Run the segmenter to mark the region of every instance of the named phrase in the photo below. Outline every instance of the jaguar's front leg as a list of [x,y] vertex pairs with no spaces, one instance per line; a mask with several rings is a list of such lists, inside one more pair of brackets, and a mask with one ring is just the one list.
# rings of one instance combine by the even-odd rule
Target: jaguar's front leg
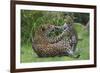
[[[80,56],[81,55],[77,52],[79,51],[74,51],[71,49],[67,49],[66,52],[67,55],[74,58],[79,58]],[[76,55],[76,53],[77,53],[77,54]]]

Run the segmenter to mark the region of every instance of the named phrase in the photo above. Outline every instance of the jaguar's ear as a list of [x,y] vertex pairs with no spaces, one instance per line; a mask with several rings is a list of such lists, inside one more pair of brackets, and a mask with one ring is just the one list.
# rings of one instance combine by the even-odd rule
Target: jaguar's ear
[[40,31],[45,31],[45,27],[43,26],[42,25],[40,29],[42,30]]

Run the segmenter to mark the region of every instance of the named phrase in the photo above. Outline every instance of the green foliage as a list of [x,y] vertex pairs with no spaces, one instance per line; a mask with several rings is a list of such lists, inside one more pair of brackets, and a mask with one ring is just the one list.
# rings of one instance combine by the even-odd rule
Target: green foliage
[[74,13],[74,18],[75,16],[74,21],[75,22],[77,22],[82,24],[85,25],[88,23],[89,19],[89,13]]
[[80,59],[84,60],[85,59],[89,59],[89,35],[87,31],[88,30],[84,30],[84,26],[78,23],[76,23],[75,22],[74,27],[78,33],[77,32],[78,36],[78,41],[77,48],[80,49],[80,56],[81,54]]
[[[24,43],[30,42],[31,36],[32,38],[32,32],[34,37],[34,33],[38,27],[39,26],[45,24],[56,24],[60,25],[63,24],[64,22],[63,23],[63,18],[61,18],[62,13],[57,12],[53,12],[39,11],[33,11],[29,10],[31,11],[27,10],[21,10],[21,36],[22,40],[21,41],[22,45]],[[61,24],[59,24],[60,22]]]
[[[80,48],[81,50],[81,58],[80,56],[79,60],[89,59],[89,34],[85,31],[84,30],[84,26],[80,24],[76,23],[77,24],[73,24],[75,19],[75,21],[75,22],[79,22],[81,21],[83,16],[85,15],[88,20],[89,16],[89,15],[84,13],[83,15],[79,16],[80,14],[77,13],[77,16],[75,13],[65,12],[59,12],[47,11],[43,11],[27,10],[21,10],[21,62],[37,62],[52,61],[61,61],[76,60],[76,59],[69,57],[65,56],[61,57],[53,57],[43,58],[39,58],[36,54],[32,49],[32,44],[31,39],[33,35],[34,38],[34,34],[38,27],[42,25],[49,24],[58,25],[62,25],[66,22],[67,23],[72,23],[74,26],[74,27],[78,33],[78,35],[79,39],[83,39],[82,40],[78,42],[77,48]],[[51,34],[56,34],[52,32]],[[55,33],[58,34],[60,33]],[[76,19],[74,18],[78,18]]]

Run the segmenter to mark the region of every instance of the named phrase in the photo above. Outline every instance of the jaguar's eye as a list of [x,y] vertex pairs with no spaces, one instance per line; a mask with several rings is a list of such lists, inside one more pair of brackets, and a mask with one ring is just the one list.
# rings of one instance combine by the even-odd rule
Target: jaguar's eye
[[47,27],[50,28],[52,26],[50,25]]

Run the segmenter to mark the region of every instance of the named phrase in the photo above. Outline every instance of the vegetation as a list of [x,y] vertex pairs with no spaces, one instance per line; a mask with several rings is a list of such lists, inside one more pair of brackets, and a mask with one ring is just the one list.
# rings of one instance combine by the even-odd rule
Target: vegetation
[[[38,62],[53,61],[64,61],[73,60],[77,60],[77,59],[73,58],[65,56],[59,57],[55,56],[57,57],[55,57],[39,58],[33,50],[32,47],[32,41],[31,41],[32,39],[30,38],[34,37],[34,34],[37,28],[42,25],[46,24],[61,25],[62,25],[66,22],[67,23],[71,23],[69,22],[73,23],[74,28],[75,28],[78,34],[79,40],[77,46],[78,49],[79,47],[80,51],[80,56],[81,54],[80,58],[78,58],[78,60],[83,60],[89,59],[89,36],[88,32],[84,29],[84,26],[82,22],[81,24],[82,18],[83,16],[88,22],[89,18],[89,14],[87,13],[76,13],[64,12],[59,12],[47,11],[43,11],[27,10],[21,10],[21,62]],[[69,20],[65,17],[67,16],[69,16],[67,15],[71,16],[72,19],[69,18]],[[78,15],[82,14],[81,15],[81,16]],[[76,15],[77,14],[77,17]],[[72,20],[74,21],[71,21]]]

